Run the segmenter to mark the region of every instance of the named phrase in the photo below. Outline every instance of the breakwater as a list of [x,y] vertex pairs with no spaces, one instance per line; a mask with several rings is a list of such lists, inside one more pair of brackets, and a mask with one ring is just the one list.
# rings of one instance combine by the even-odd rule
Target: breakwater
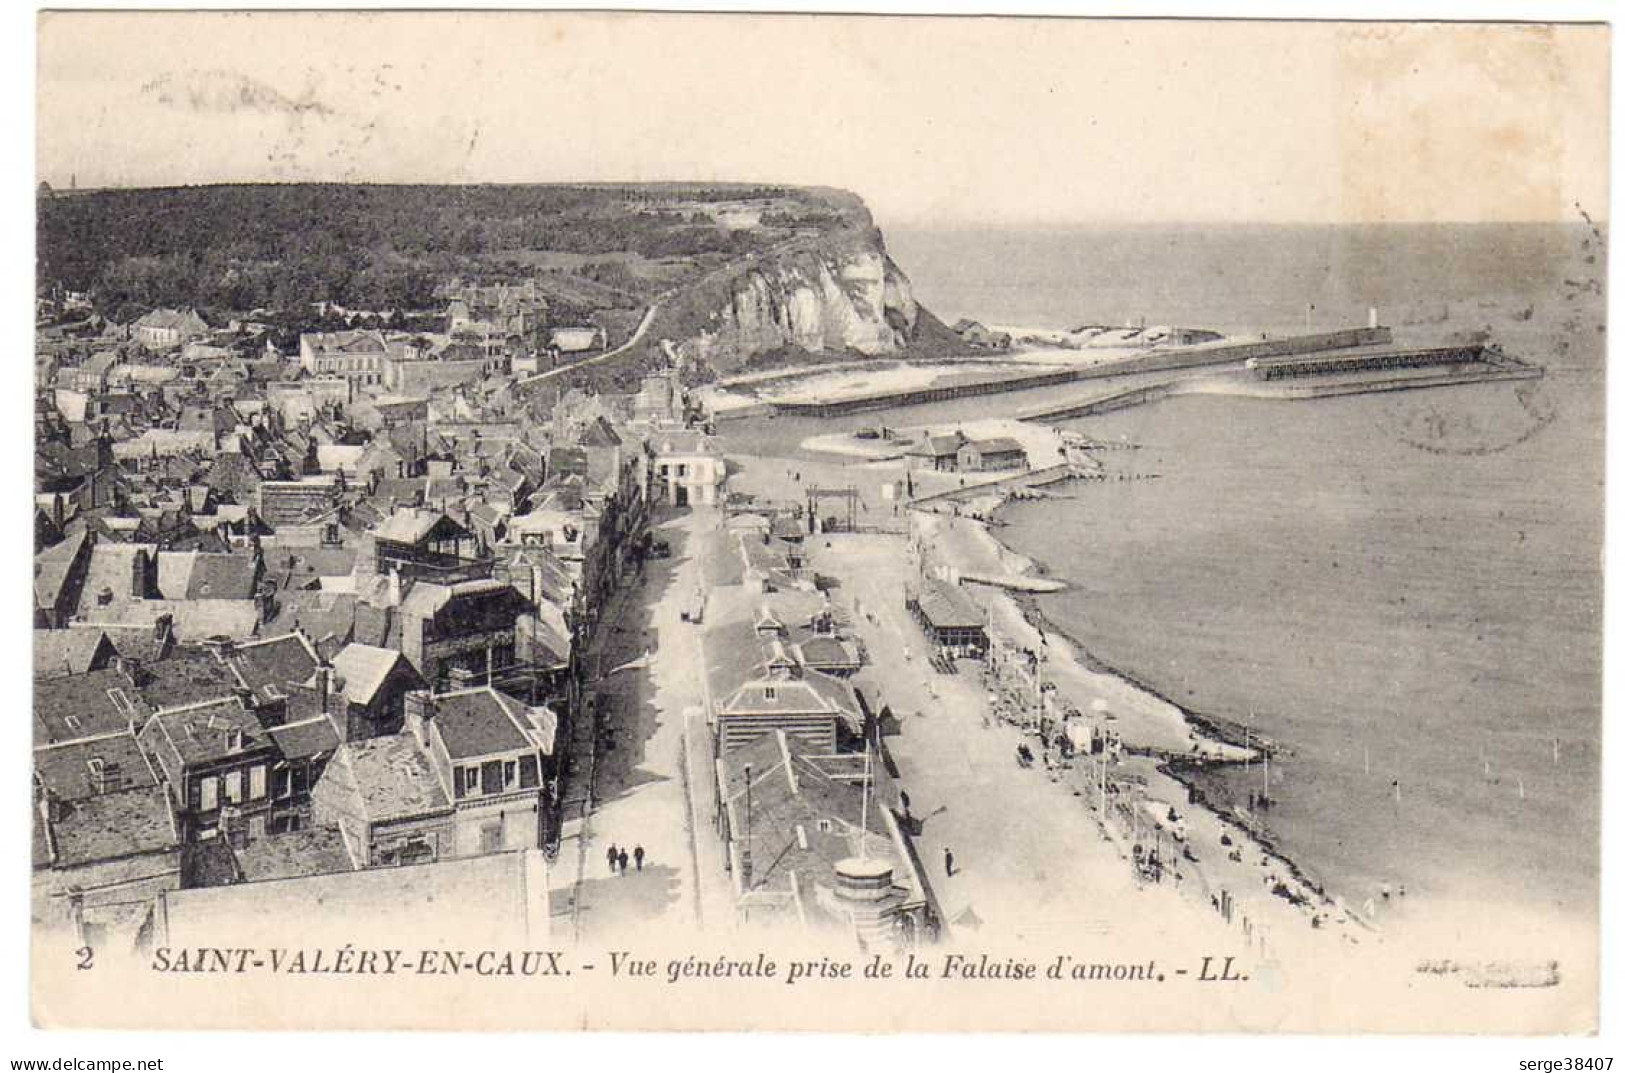
[[1344,329],[1248,342],[1222,342],[1151,351],[1135,357],[1092,365],[1002,377],[994,376],[908,389],[879,391],[822,399],[765,403],[775,413],[804,416],[828,417],[870,410],[938,402],[1138,374],[1164,372],[1211,366],[1238,365],[1252,358],[1281,356],[1388,343],[1392,340],[1391,329],[1384,327]]

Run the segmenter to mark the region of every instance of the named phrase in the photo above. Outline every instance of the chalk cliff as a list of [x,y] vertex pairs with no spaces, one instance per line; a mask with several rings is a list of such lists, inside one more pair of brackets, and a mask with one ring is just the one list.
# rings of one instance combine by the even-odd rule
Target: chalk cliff
[[893,353],[914,343],[923,312],[914,298],[908,278],[888,257],[879,231],[870,226],[857,226],[790,241],[779,248],[728,264],[674,298],[674,313],[657,326],[685,359],[700,362],[719,373],[734,369],[760,353],[790,346],[814,353],[843,352],[870,355]]

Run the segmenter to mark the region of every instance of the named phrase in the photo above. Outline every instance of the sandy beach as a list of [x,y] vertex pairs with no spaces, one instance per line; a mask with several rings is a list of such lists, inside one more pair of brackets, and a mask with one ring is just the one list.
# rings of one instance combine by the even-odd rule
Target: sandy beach
[[[795,458],[737,458],[732,489],[776,502],[795,501],[806,485],[853,486],[861,493],[859,525],[879,532],[821,535],[814,543],[813,564],[880,617],[875,623],[855,615],[873,664],[865,673],[883,685],[885,701],[898,711],[948,713],[963,729],[947,747],[920,741],[916,717],[903,717],[904,733],[891,745],[913,788],[943,778],[930,767],[956,768],[980,787],[991,777],[1005,785],[1033,779],[1046,783],[1061,813],[1082,825],[1072,836],[1090,863],[1088,884],[1100,888],[1102,866],[1116,873],[1108,888],[1116,894],[1152,897],[1159,906],[1176,893],[1174,917],[1201,931],[1230,936],[1255,956],[1271,959],[1325,951],[1330,944],[1349,949],[1374,949],[1381,934],[1305,881],[1291,864],[1249,833],[1243,817],[1209,810],[1168,770],[1169,762],[1251,763],[1261,755],[1208,731],[1171,702],[1103,666],[1045,622],[1031,602],[994,585],[968,584],[965,591],[987,612],[992,632],[1010,646],[1045,651],[1044,672],[1060,707],[1076,709],[1109,728],[1122,744],[1121,759],[1105,766],[1113,806],[1104,822],[1099,808],[1101,767],[1091,756],[1024,771],[1010,759],[1018,743],[1041,751],[1036,731],[993,717],[984,676],[967,662],[956,675],[940,675],[924,664],[925,639],[902,608],[902,589],[919,574],[915,549],[937,573],[997,577],[1032,576],[1040,567],[1000,544],[994,534],[1000,490],[977,494],[977,480],[961,486],[957,475],[915,472],[916,496],[953,491],[935,510],[912,509],[883,494],[905,482],[902,459],[874,459],[843,448],[850,434],[810,438]],[[1056,877],[1047,875],[1029,884],[987,883],[979,896],[954,897],[972,883],[948,884],[944,915],[969,912],[992,931],[992,905],[1018,906],[1023,898],[1049,903]],[[1179,836],[1162,847],[1168,866],[1161,882],[1149,880],[1134,865],[1135,834],[1147,847],[1177,830]],[[921,852],[929,864],[939,852],[938,837],[970,845],[975,829],[953,834],[927,826]],[[1093,917],[1077,926],[1107,927],[1114,916],[1091,899]],[[1060,440],[1053,429],[1025,424],[1023,438]],[[1013,928],[1027,915],[1007,907],[1001,916]],[[1120,819],[1126,809],[1134,814],[1132,829]],[[832,449],[827,460],[804,452]],[[1021,858],[1012,854],[1008,866],[1019,870]],[[987,428],[1021,423],[990,420]],[[1065,494],[1063,483],[1043,494]]]

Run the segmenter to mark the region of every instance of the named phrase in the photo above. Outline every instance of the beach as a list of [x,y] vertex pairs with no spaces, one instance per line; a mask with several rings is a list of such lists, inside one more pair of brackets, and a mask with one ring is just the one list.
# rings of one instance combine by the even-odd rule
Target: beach
[[[1086,755],[1025,771],[1012,760],[1018,744],[1043,753],[1037,727],[998,716],[989,701],[989,685],[972,665],[944,676],[926,665],[927,644],[903,609],[904,587],[917,582],[920,566],[949,576],[1020,577],[1037,573],[1033,561],[1003,546],[979,515],[992,516],[1003,494],[936,474],[949,493],[934,510],[908,509],[884,500],[880,487],[905,480],[902,462],[816,455],[809,441],[784,458],[739,457],[730,485],[737,494],[791,502],[806,485],[857,487],[865,505],[858,524],[879,532],[824,534],[812,542],[812,565],[835,578],[843,597],[876,614],[878,622],[855,616],[886,705],[903,712],[901,735],[890,745],[917,800],[930,800],[919,788],[946,781],[941,795],[952,800],[964,791],[956,777],[986,792],[989,778],[998,781],[1000,796],[1038,779],[1053,800],[1036,836],[1085,861],[1087,881],[1061,882],[1039,853],[1040,878],[1026,884],[986,883],[979,895],[954,898],[967,884],[938,883],[948,921],[970,909],[985,939],[1002,923],[1004,940],[1031,937],[1031,917],[1056,918],[1058,903],[1074,907],[1062,915],[1080,928],[1126,927],[1143,901],[1164,907],[1158,915],[1197,935],[1228,935],[1258,958],[1309,956],[1333,946],[1351,949],[1374,945],[1379,935],[1360,915],[1313,888],[1288,861],[1250,834],[1244,821],[1202,808],[1167,770],[1168,761],[1239,764],[1260,755],[1194,724],[1178,706],[1101,665],[1046,623],[1031,599],[992,585],[973,584],[965,589],[987,613],[991,630],[1013,649],[1043,649],[1053,709],[1075,708],[1122,741],[1120,759],[1104,765],[1110,805],[1101,811],[1101,764]],[[988,848],[1017,826],[1014,822],[961,828],[927,825],[921,855],[930,864],[942,842]],[[1171,863],[1157,882],[1136,869],[1136,843],[1146,853],[1166,835],[1162,858]],[[1034,869],[1030,856],[1007,847],[1000,875]],[[947,720],[923,712],[951,713],[958,730],[937,741]],[[1109,894],[1112,907],[1103,910],[1091,890]]]

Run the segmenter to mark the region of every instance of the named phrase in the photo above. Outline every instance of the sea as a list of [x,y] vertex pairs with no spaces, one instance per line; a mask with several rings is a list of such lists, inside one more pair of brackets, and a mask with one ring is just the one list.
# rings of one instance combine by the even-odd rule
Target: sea
[[[1038,602],[1045,616],[1095,657],[1185,707],[1272,743],[1267,836],[1310,877],[1357,906],[1403,888],[1405,905],[1488,904],[1585,922],[1598,910],[1606,232],[1579,221],[1549,225],[1177,226],[997,229],[886,227],[886,244],[922,303],[943,319],[1050,328],[1141,322],[1246,334],[1365,325],[1372,312],[1402,340],[1486,339],[1547,370],[1543,380],[1307,400],[1187,395],[1066,425],[1091,437],[1135,448],[1098,453],[1110,471],[1156,479],[1074,483],[1066,498],[1014,503],[1002,510],[999,538],[1070,584]],[[1237,801],[1264,790],[1262,764],[1228,769],[1215,786]]]

